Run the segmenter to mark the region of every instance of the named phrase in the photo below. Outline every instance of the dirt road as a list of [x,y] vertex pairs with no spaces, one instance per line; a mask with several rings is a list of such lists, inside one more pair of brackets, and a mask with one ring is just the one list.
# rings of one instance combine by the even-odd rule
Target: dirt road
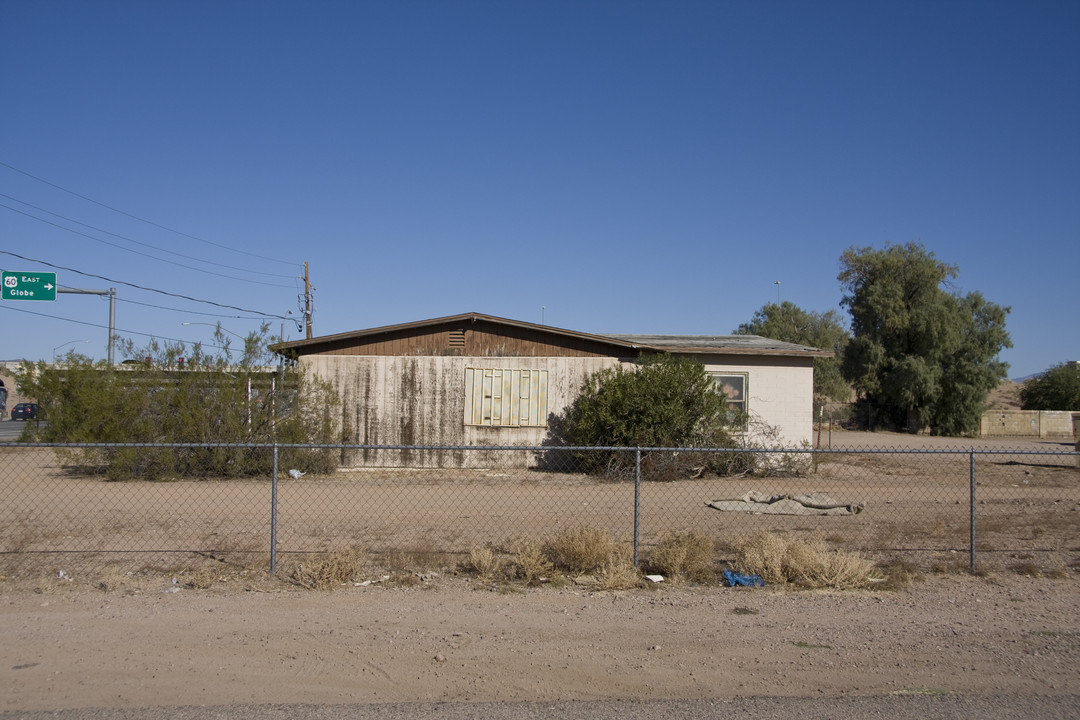
[[852,697],[1057,698],[1050,707],[1075,696],[1080,683],[1080,585],[1076,579],[981,578],[958,574],[930,577],[901,591],[844,593],[658,586],[651,590],[592,592],[574,587],[496,593],[464,577],[435,577],[414,589],[373,585],[320,593],[295,590],[252,591],[239,586],[201,591],[175,586],[162,577],[122,591],[106,592],[63,580],[42,594],[0,583],[0,713],[69,709],[312,704],[460,703],[594,701],[694,701],[743,697],[848,698]]

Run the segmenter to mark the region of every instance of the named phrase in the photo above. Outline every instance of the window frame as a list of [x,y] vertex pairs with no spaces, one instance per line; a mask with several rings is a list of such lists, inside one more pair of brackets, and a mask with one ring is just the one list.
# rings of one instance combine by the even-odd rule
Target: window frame
[[[747,432],[750,413],[749,404],[749,372],[743,371],[710,371],[708,373],[716,389],[725,397],[728,409],[729,424],[734,431],[741,433]],[[742,385],[742,400],[732,400],[730,395],[724,391],[722,382],[723,378],[740,378]],[[736,412],[741,413],[742,421],[738,423],[734,422],[733,406],[739,406]]]

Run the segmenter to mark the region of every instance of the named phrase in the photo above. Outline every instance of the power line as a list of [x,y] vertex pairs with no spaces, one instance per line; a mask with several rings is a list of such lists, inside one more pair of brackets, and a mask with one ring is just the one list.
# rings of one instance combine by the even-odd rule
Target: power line
[[[86,326],[109,330],[109,326],[95,323],[56,316],[21,308],[16,308],[4,305],[0,305],[0,309],[14,311]],[[127,330],[113,327],[112,330],[114,334],[118,335],[122,333],[129,335],[137,335],[162,340],[187,344],[190,342],[181,339],[166,337],[160,335],[131,330]],[[217,349],[225,349],[221,346],[207,344],[201,346]]]
[[75,269],[27,257],[5,250],[0,250],[0,254],[8,255],[28,262],[32,262],[84,276],[103,280],[107,282],[178,298],[198,303],[202,303],[247,313],[284,320],[292,319],[282,315],[268,313],[197,298],[130,283],[109,278],[105,276],[79,271]]
[[44,223],[116,248],[162,262],[215,276],[238,281],[275,287],[291,287],[278,283],[272,283],[236,277],[215,272],[156,257],[146,253],[121,246],[81,232],[35,216],[0,202],[0,207],[2,207]]
[[168,232],[232,252],[295,267],[295,263],[261,255],[247,251],[235,249],[228,246],[203,239],[153,222],[75,192],[6,163],[0,160],[0,165],[56,189],[109,210]]
[[[0,192],[0,197],[3,197],[52,216],[113,237],[171,255],[232,270],[271,277],[291,278],[295,276],[285,274],[264,272],[223,264],[180,253],[153,245],[88,224],[35,205],[6,194]],[[73,232],[69,229],[42,219],[28,213],[23,212],[6,205],[0,204],[0,206],[14,211],[36,220]],[[118,245],[80,233],[76,233],[119,249],[131,252],[136,252]],[[148,257],[154,257],[141,253],[136,253]]]
[[132,304],[158,309],[200,316],[244,320],[262,320],[262,317],[256,317],[204,312],[158,305],[129,299],[117,296],[116,300],[123,303]]

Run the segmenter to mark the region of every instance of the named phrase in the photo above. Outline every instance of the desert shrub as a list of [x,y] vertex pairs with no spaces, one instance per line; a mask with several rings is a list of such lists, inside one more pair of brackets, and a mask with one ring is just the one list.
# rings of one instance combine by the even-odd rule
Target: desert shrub
[[621,590],[633,588],[641,584],[642,575],[639,569],[634,566],[632,546],[627,545],[619,545],[614,547],[607,557],[598,568],[597,577],[600,587],[606,590]]
[[555,568],[578,574],[593,572],[604,565],[615,550],[615,542],[611,535],[598,528],[582,525],[563,529],[550,539],[545,547],[545,553]]
[[[328,444],[339,442],[347,430],[342,421],[339,400],[328,385],[306,377],[292,366],[282,366],[277,373],[268,373],[256,361],[269,359],[253,352],[267,343],[265,333],[249,339],[243,357],[234,361],[225,345],[222,355],[205,355],[198,345],[185,355],[183,345],[152,346],[127,353],[150,360],[133,365],[111,366],[70,353],[60,365],[24,363],[19,379],[20,389],[45,409],[50,422],[31,428],[37,440],[60,443],[235,444],[229,447],[168,447],[78,448],[61,451],[65,463],[104,473],[109,480],[145,479],[158,480],[185,477],[240,477],[270,474],[273,455],[265,448],[240,447],[245,444]],[[328,472],[338,464],[335,451],[327,449],[282,448],[278,463],[310,472]]]
[[656,547],[649,556],[648,564],[651,572],[675,578],[697,582],[710,582],[716,580],[717,572],[715,561],[715,543],[713,539],[695,531],[666,533],[661,536]]
[[499,573],[502,568],[502,561],[492,547],[486,546],[476,546],[470,549],[469,554],[471,568],[475,571],[481,580],[486,582],[491,580]]
[[362,550],[351,549],[316,555],[310,555],[303,561],[297,564],[290,575],[293,580],[305,588],[316,590],[332,590],[360,577],[365,556]]
[[512,543],[513,559],[513,569],[515,576],[527,584],[535,584],[551,574],[554,569],[554,563],[546,557],[542,543],[536,539],[525,536],[517,539]]
[[884,578],[870,561],[856,553],[831,549],[821,537],[806,539],[790,539],[771,533],[762,533],[749,538],[741,538],[732,543],[736,552],[735,569],[740,572],[759,575],[768,583],[792,583],[809,588],[855,589],[866,587]]
[[[646,358],[634,371],[618,366],[597,372],[586,379],[575,402],[551,424],[552,445],[630,448],[641,447],[728,447],[732,443],[728,428],[742,419],[729,417],[724,396],[717,388],[701,363],[688,358],[677,358],[667,354]],[[634,466],[634,454],[612,450],[583,452],[575,456],[581,468],[589,473],[622,475]],[[702,463],[703,458],[690,453],[679,454],[652,453],[642,460],[659,470],[653,479],[673,478]]]

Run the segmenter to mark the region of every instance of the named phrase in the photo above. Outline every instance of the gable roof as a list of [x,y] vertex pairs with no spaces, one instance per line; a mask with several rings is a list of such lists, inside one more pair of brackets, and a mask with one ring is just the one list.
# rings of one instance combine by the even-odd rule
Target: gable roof
[[279,353],[292,351],[302,355],[316,353],[329,347],[351,342],[370,342],[384,336],[403,333],[420,332],[440,326],[470,324],[479,322],[546,335],[558,340],[583,341],[608,346],[614,351],[635,355],[645,352],[666,352],[684,354],[763,355],[801,357],[831,357],[833,352],[752,335],[653,335],[591,334],[545,325],[513,320],[474,312],[436,318],[280,343],[270,346],[271,350]]

